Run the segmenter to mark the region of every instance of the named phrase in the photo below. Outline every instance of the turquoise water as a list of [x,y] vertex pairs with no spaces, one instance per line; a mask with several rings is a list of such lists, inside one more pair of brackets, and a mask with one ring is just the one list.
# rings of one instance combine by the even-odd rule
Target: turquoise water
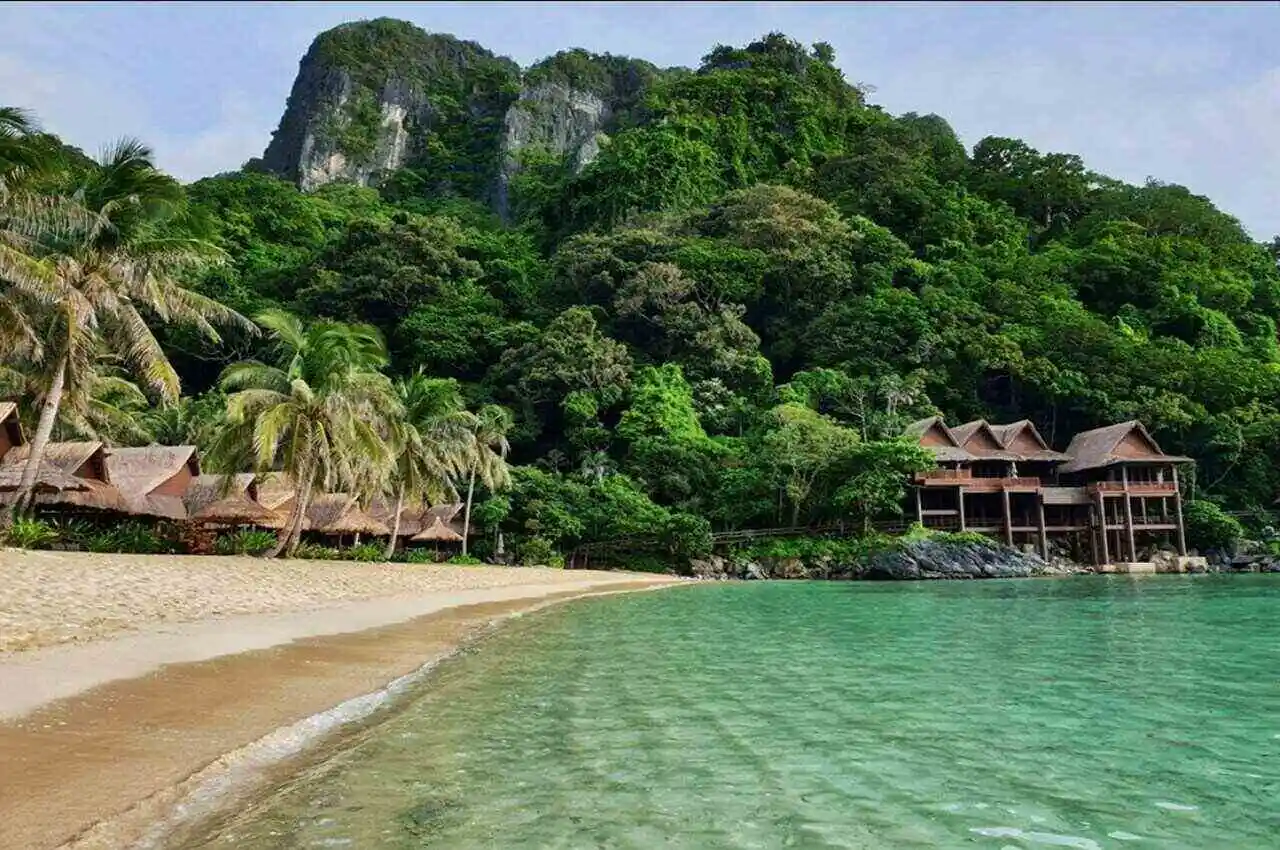
[[894,584],[777,583],[709,585],[578,602],[519,619],[442,668],[402,710],[217,830],[198,846],[253,848],[854,848],[1043,847],[1280,848],[1280,579],[1264,576],[1204,576]]

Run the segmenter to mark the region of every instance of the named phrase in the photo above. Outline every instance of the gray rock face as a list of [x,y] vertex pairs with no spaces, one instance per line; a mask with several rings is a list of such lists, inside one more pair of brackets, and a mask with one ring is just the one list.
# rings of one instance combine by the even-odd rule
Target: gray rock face
[[263,156],[263,167],[291,181],[305,192],[338,180],[367,186],[380,175],[407,165],[413,149],[415,128],[431,126],[431,105],[401,80],[393,77],[387,80],[377,98],[378,128],[374,150],[367,156],[358,161],[343,151],[339,138],[349,120],[350,102],[356,93],[350,73],[339,69],[329,68],[318,62],[304,62],[296,79],[282,120]]
[[911,580],[969,578],[1019,578],[1045,573],[1045,563],[1038,557],[994,544],[978,543],[954,544],[925,540],[907,543],[900,549],[874,555],[867,561],[865,578],[873,579]]
[[510,220],[510,184],[521,167],[521,154],[531,151],[544,152],[558,157],[568,155],[575,173],[581,172],[599,153],[602,130],[612,117],[611,106],[595,94],[574,89],[558,83],[544,83],[523,89],[518,99],[506,112],[501,146],[503,161],[494,192],[494,208],[504,220]]
[[1069,575],[1088,570],[1060,559],[1047,563],[1034,554],[1019,551],[993,543],[924,540],[909,542],[858,560],[843,560],[824,556],[805,561],[795,558],[767,558],[749,562],[736,562],[717,556],[691,562],[694,577],[711,580],[740,579],[756,580],[777,579],[840,580],[915,580],[993,578],[1014,578],[1036,576]]

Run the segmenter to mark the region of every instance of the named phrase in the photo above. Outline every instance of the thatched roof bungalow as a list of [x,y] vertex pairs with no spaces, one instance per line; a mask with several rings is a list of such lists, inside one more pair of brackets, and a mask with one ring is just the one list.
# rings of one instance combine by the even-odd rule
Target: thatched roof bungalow
[[416,542],[441,542],[460,543],[463,539],[462,535],[445,524],[440,515],[436,515],[425,529],[412,536],[411,541]]
[[345,535],[364,534],[378,536],[388,536],[392,532],[384,523],[360,509],[355,497],[349,494],[338,494],[324,494],[314,498],[307,512],[310,530],[319,534],[340,536]]
[[124,497],[131,513],[173,520],[185,520],[188,516],[184,498],[191,482],[201,475],[196,446],[151,446],[136,448],[113,448],[106,451],[106,465],[111,481]]
[[211,525],[234,526],[252,525],[276,528],[283,523],[279,515],[259,503],[256,476],[249,472],[231,475],[206,474],[197,476],[189,484],[183,498],[189,519]]
[[[128,502],[111,482],[103,444],[96,441],[48,443],[36,481],[36,504],[121,512],[128,512]],[[11,448],[0,461],[0,504],[12,504],[16,497],[30,452],[30,445],[24,444]]]
[[[452,502],[428,507],[421,504],[406,505],[401,512],[398,536],[402,538],[411,538],[432,525],[437,519],[456,533],[461,534],[461,524],[458,518],[464,507],[463,502]],[[394,505],[388,500],[378,498],[371,503],[368,513],[385,524],[390,528],[394,526]]]
[[18,413],[17,403],[10,402],[0,402],[0,460],[4,457],[11,448],[25,443]]

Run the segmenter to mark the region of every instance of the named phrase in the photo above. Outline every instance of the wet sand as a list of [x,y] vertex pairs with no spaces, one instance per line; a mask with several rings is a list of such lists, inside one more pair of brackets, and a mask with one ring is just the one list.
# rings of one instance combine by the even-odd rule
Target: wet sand
[[389,683],[445,656],[501,618],[553,602],[588,595],[660,587],[671,579],[625,574],[560,572],[558,582],[542,576],[532,584],[500,583],[498,587],[349,602],[311,611],[251,615],[138,628],[134,633],[79,645],[0,655],[0,709],[8,708],[8,719],[0,723],[0,848],[24,850],[70,846],[101,848],[130,846],[156,820],[167,816],[197,782],[215,781],[229,764],[226,756],[278,730],[385,687]]

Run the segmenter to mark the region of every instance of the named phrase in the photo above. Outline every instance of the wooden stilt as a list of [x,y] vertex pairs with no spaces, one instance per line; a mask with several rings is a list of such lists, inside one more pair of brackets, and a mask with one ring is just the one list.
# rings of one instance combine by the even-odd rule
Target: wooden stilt
[[959,530],[963,532],[966,528],[965,497],[965,491],[962,485],[957,489],[958,497],[959,523]]
[[1042,498],[1037,493],[1037,514],[1040,552],[1043,559],[1047,561],[1049,557],[1044,506]]
[[1174,502],[1176,519],[1177,531],[1178,552],[1182,556],[1186,556],[1187,550],[1181,500],[1180,489],[1178,485],[1178,475],[1177,468],[1173,466],[1173,482],[1175,486]]
[[915,487],[915,501],[917,513],[917,521],[922,525],[924,524],[922,502],[922,495],[920,487]]
[[1130,561],[1137,562],[1138,558],[1134,530],[1133,513],[1127,471],[1127,467],[1121,466],[1122,476],[1124,508],[1124,520],[1130,557]]
[[1110,563],[1110,556],[1107,535],[1107,519],[1105,505],[1105,498],[1102,491],[1098,491],[1098,497],[1097,504],[1099,515],[1100,542],[1101,552],[1101,564],[1105,565]]
[[1005,541],[1007,545],[1012,546],[1014,542],[1010,498],[1009,490],[1001,488],[1004,519],[1004,523]]

